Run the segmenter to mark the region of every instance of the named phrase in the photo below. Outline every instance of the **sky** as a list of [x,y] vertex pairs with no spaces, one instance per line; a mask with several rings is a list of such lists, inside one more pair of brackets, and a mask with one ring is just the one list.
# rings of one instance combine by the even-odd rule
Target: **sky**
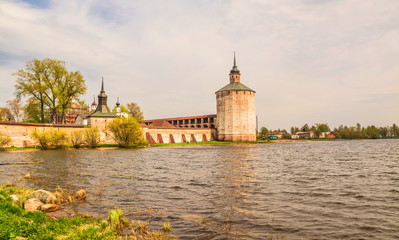
[[300,127],[305,124],[328,123],[330,127],[337,127],[341,124],[351,126],[355,124],[385,126],[399,123],[399,1],[386,0],[197,0],[24,0],[0,0],[0,106],[5,106],[6,101],[14,98],[16,76],[11,75],[19,69],[24,69],[27,62],[33,59],[52,58],[65,61],[69,71],[80,70],[88,87],[87,94],[81,98],[90,104],[99,93],[103,76],[109,106],[114,106],[118,96],[121,103],[137,102],[141,106],[146,119],[216,114],[216,99],[215,92],[229,83],[229,72],[232,67],[234,50],[237,57],[237,65],[241,72],[241,82],[256,91],[256,111],[259,121],[259,127],[264,126],[270,129],[290,129],[291,125]]

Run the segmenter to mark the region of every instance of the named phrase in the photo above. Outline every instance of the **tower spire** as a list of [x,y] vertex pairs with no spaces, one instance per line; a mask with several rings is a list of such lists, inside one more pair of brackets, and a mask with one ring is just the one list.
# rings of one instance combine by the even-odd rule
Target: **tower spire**
[[105,92],[104,89],[104,80],[102,76],[102,81],[101,92]]
[[[234,50],[234,60],[233,64],[234,64],[230,72],[230,75],[240,75],[240,71],[237,67],[236,62],[236,55]],[[239,81],[241,80],[238,79],[236,80],[234,80],[234,82]],[[232,77],[231,80],[233,80]]]
[[237,67],[236,64],[236,55],[234,50],[234,63],[233,67]]

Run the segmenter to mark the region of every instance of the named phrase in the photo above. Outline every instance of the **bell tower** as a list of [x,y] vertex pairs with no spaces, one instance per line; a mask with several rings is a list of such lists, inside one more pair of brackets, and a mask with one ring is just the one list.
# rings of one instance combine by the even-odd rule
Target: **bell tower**
[[106,113],[110,113],[110,111],[107,105],[107,95],[105,94],[104,85],[104,81],[102,77],[102,82],[100,94],[98,96],[98,104],[96,110],[96,112]]

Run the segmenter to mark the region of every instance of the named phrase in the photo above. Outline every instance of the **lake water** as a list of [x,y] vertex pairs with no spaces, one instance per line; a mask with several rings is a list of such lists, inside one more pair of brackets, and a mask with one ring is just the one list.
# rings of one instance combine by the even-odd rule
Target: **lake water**
[[[83,187],[88,191],[87,203],[74,205],[74,209],[105,217],[110,209],[117,207],[128,213],[149,209],[156,209],[128,217],[150,220],[156,228],[164,222],[171,222],[174,234],[183,239],[278,239],[399,239],[399,140],[364,140],[357,141],[297,142],[270,144],[251,144],[130,149],[115,149],[0,152],[0,162],[40,161],[44,163],[23,165],[0,165],[0,184],[9,182],[31,187],[53,190],[58,186],[75,190]],[[28,172],[34,177],[34,181],[16,180]]]

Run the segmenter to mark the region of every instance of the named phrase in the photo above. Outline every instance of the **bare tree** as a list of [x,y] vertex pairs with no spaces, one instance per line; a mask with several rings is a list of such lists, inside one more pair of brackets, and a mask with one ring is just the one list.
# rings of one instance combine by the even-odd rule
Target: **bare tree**
[[126,106],[129,112],[132,116],[134,118],[140,123],[143,122],[144,118],[143,112],[141,110],[138,104],[134,102],[130,102],[132,103],[128,103]]
[[20,122],[23,116],[23,108],[21,100],[18,96],[17,98],[16,98],[12,100],[8,100],[6,103],[6,108],[8,109],[12,119],[8,119],[11,120],[12,120],[16,122]]
[[3,108],[5,107],[1,108],[0,109],[0,121],[10,121],[12,120],[12,116],[8,108]]

